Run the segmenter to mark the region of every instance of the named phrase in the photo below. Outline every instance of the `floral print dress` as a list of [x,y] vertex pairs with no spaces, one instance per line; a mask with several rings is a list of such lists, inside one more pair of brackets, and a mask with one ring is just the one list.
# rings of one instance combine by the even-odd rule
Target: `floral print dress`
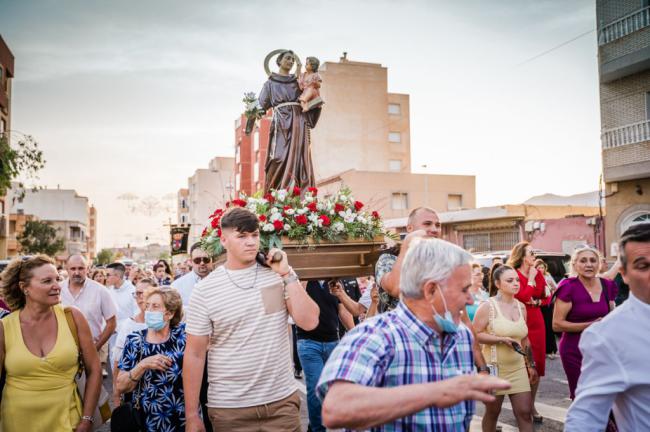
[[132,404],[138,399],[140,408],[144,415],[146,432],[185,432],[185,412],[182,379],[183,355],[186,343],[185,324],[182,323],[170,330],[170,336],[168,340],[159,344],[150,343],[146,341],[148,329],[133,332],[127,338],[122,357],[118,365],[119,369],[127,372],[133,369],[139,361],[153,355],[162,354],[172,358],[172,366],[165,372],[147,369],[132,394]]

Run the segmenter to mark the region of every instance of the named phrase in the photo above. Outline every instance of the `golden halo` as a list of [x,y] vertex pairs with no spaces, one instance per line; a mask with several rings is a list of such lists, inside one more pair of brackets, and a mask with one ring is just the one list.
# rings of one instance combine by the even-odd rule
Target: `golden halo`
[[[285,51],[290,51],[286,49],[277,49],[272,51],[265,57],[264,64],[264,69],[267,75],[267,76],[271,76],[271,72],[269,68],[269,61],[275,56]],[[303,66],[302,65],[301,61],[297,54],[296,55],[294,51],[294,54],[296,70],[297,71],[299,66]]]

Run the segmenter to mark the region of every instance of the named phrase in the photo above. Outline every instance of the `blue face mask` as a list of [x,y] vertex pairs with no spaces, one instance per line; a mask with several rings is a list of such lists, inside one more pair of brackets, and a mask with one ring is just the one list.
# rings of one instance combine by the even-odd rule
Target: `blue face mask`
[[159,311],[145,311],[145,323],[147,327],[153,330],[160,330],[164,328],[166,323],[164,320],[164,316],[163,312]]
[[447,309],[446,302],[444,295],[441,288],[439,288],[445,309],[444,317],[439,314],[433,306],[432,307],[434,313],[433,317],[436,323],[441,329],[445,333],[456,333],[458,329],[458,325],[454,321],[451,312]]

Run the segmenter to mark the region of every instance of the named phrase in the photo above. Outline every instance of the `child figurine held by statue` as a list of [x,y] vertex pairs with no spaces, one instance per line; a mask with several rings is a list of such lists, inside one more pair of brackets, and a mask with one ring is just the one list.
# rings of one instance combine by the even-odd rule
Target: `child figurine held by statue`
[[319,89],[321,85],[322,79],[318,72],[320,61],[315,57],[306,57],[305,71],[303,74],[298,71],[298,84],[302,94],[298,99],[304,113],[316,107],[320,107],[324,103],[320,97]]

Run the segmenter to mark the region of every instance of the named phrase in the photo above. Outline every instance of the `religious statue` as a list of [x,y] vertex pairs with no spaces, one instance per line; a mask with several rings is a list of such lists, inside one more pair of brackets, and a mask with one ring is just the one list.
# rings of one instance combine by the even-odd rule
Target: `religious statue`
[[[314,128],[320,116],[322,103],[315,100],[318,95],[318,88],[314,89],[315,85],[320,86],[320,78],[317,73],[318,66],[317,59],[308,66],[304,80],[306,93],[301,88],[298,77],[301,67],[299,58],[291,50],[275,50],[267,55],[264,66],[269,77],[261,90],[258,101],[259,107],[258,112],[273,108],[273,112],[265,171],[266,177],[264,190],[287,188],[293,186],[303,189],[316,186],[312,162],[310,144],[310,129]],[[277,54],[276,63],[279,68],[278,72],[270,72],[268,65],[270,58]],[[307,109],[307,112],[301,104],[303,94]],[[296,73],[290,73],[296,63]]]
[[315,107],[322,106],[323,104],[320,94],[319,89],[321,85],[322,79],[318,73],[320,62],[316,57],[306,57],[305,73],[300,74],[300,68],[298,71],[298,83],[302,93],[299,99],[304,113]]

